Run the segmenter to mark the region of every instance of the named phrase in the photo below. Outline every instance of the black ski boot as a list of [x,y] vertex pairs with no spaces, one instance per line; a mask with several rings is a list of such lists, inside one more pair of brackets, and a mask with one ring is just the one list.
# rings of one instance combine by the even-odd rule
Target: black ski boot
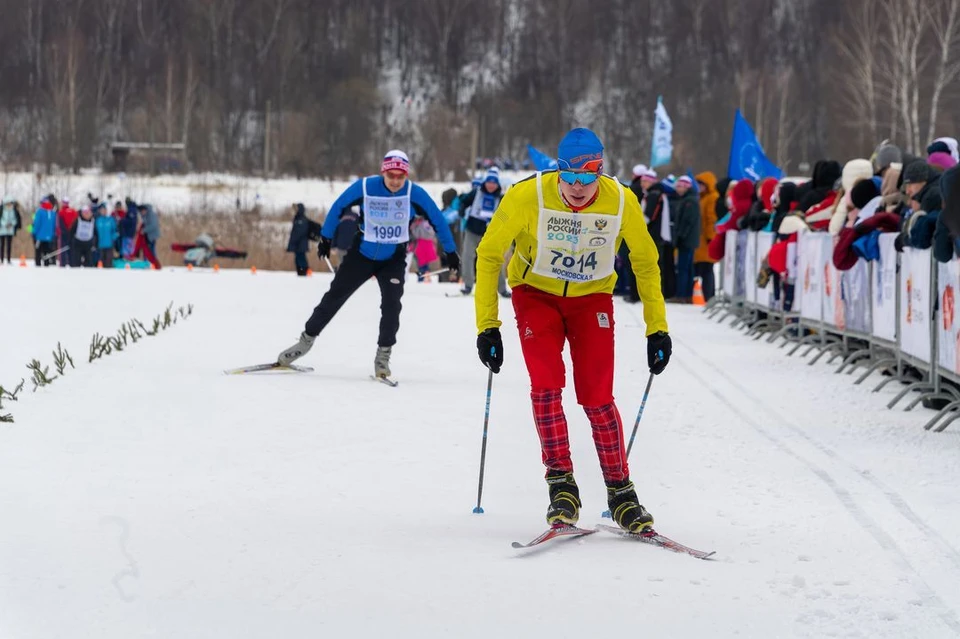
[[620,527],[629,532],[636,533],[642,532],[646,528],[653,528],[653,517],[638,501],[633,482],[626,480],[620,483],[607,485],[608,505],[613,519]]
[[580,504],[579,490],[572,473],[552,470],[546,476],[551,503],[548,507],[546,518],[549,525],[567,524],[573,526],[578,523]]

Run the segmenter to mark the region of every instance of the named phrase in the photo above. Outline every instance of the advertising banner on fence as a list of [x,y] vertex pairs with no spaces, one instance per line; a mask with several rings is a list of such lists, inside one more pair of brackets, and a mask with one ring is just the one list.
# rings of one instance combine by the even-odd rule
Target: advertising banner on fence
[[[769,232],[761,232],[757,234],[756,245],[756,252],[757,272],[759,272],[760,266],[768,254],[773,243],[774,238],[774,234]],[[772,294],[773,286],[771,281],[767,287],[756,291],[756,301],[759,306],[767,308],[773,307],[775,301]]]
[[872,291],[872,333],[875,337],[892,342],[896,341],[896,278],[897,254],[894,245],[897,233],[884,233],[879,236],[879,249],[880,259],[873,264]]
[[756,285],[757,269],[757,233],[749,233],[747,239],[745,250],[744,270],[745,288],[745,297],[748,302],[757,302],[757,289]]
[[862,334],[869,335],[871,330],[870,313],[871,307],[869,290],[870,264],[862,259],[857,261],[853,268],[841,273],[841,284],[846,326],[846,330]]
[[833,239],[829,234],[816,234],[817,239],[821,242],[820,255],[822,265],[824,281],[823,310],[823,319],[826,324],[835,327],[840,330],[844,330],[846,325],[842,295],[841,278],[841,273],[832,263]]
[[954,260],[946,264],[938,263],[938,293],[940,313],[937,323],[938,331],[938,339],[937,346],[939,363],[942,368],[953,373],[960,373],[960,362],[958,358],[960,351],[957,341],[960,336],[960,320],[958,316],[960,297],[960,262]]
[[734,295],[734,290],[737,238],[737,232],[728,231],[724,236],[725,248],[722,270],[723,290],[729,295]]
[[745,294],[745,272],[746,250],[750,233],[747,231],[740,231],[736,233],[736,250],[734,295],[742,298]]
[[919,250],[908,247],[904,249],[901,258],[900,297],[901,301],[900,308],[901,350],[923,362],[930,363],[931,353],[931,344],[930,339],[932,326],[930,322],[931,250]]
[[[783,290],[784,300],[784,310],[791,310],[796,313],[801,312],[801,300],[800,287],[802,278],[799,264],[798,245],[796,242],[792,242],[787,245],[787,284],[792,285],[792,289],[789,287]],[[792,290],[792,295],[787,294]]]
[[800,301],[800,313],[802,318],[809,320],[817,321],[821,320],[823,279],[821,252],[822,243],[815,233],[804,233],[799,238],[797,243],[798,265],[798,276],[796,284],[796,296]]

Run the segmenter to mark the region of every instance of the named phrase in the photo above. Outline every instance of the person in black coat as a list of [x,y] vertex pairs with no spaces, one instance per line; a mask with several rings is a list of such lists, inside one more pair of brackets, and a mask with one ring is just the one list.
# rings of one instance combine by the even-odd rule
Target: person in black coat
[[307,255],[310,240],[319,238],[321,225],[307,218],[305,214],[305,206],[301,203],[293,204],[293,209],[295,213],[287,248],[287,252],[292,252],[295,256],[295,267],[298,276],[306,276],[309,266]]

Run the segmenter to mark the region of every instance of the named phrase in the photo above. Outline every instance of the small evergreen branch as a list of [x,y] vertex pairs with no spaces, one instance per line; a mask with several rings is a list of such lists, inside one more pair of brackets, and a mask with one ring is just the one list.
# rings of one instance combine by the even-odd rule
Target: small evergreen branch
[[9,414],[0,414],[0,423],[14,423],[13,415]]
[[[138,320],[134,319],[129,322],[130,332],[130,337],[134,343],[138,342],[143,336],[146,331],[142,323]],[[143,333],[140,333],[142,329]]]
[[72,359],[67,351],[62,348],[60,343],[58,341],[57,350],[53,352],[53,356],[56,368],[60,376],[62,376],[68,363],[73,368],[75,368]]
[[42,367],[39,361],[35,359],[26,367],[33,372],[31,380],[34,385],[33,393],[39,388],[50,384],[59,377],[57,376],[49,377],[49,367]]
[[22,390],[26,381],[22,378],[18,386],[11,392],[0,386],[0,400],[7,399],[14,401],[18,401],[18,395]]
[[92,363],[99,355],[98,353],[100,341],[100,337],[99,333],[95,333],[92,338],[90,346],[89,351],[88,363]]

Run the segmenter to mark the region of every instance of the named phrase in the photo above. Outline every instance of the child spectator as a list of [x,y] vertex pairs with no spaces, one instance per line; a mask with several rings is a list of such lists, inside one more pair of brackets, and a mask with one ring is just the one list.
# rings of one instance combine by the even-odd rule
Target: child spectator
[[438,262],[439,256],[436,246],[436,233],[429,221],[424,218],[418,217],[411,223],[410,232],[410,246],[417,263],[418,280],[423,282],[423,275],[429,271],[434,262]]

